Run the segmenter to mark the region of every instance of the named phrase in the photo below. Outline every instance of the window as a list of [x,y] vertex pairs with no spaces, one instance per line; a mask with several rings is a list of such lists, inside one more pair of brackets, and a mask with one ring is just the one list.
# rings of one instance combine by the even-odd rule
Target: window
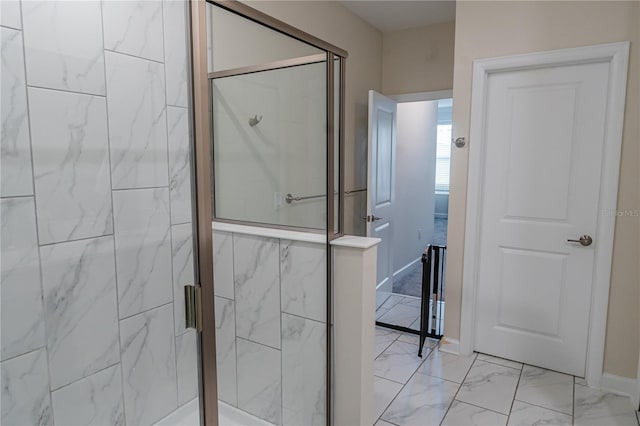
[[437,147],[436,145],[435,192],[449,192],[450,168],[451,147],[452,127],[452,99],[438,100]]

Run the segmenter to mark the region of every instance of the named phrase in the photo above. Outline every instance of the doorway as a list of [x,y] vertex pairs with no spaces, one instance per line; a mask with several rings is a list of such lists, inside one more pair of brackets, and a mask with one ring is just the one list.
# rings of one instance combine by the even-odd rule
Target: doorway
[[441,336],[444,314],[444,297],[449,179],[451,150],[452,108],[451,91],[444,91],[399,96],[392,99],[373,92],[370,98],[370,152],[369,161],[368,234],[382,239],[378,255],[378,276],[376,292],[376,320],[379,325],[411,333],[420,333],[421,329],[431,337]]

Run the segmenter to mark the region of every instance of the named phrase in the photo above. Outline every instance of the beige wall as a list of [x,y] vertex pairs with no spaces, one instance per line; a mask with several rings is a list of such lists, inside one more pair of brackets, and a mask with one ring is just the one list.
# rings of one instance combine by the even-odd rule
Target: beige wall
[[450,89],[453,87],[454,41],[455,26],[454,21],[417,28],[383,34],[382,90],[384,94],[391,95]]
[[[580,2],[572,1],[508,2],[458,1],[456,15],[454,89],[454,137],[469,136],[472,63],[474,59],[619,41],[632,41],[623,140],[618,209],[634,211],[640,208],[640,140],[640,89],[639,85],[640,71],[640,7],[638,2]],[[636,377],[639,351],[640,249],[640,217],[619,217],[616,226],[605,356],[605,371],[619,376]],[[453,150],[448,238],[447,303],[445,326],[447,337],[457,340],[459,333],[468,154],[468,149]]]
[[[345,186],[347,190],[366,187],[367,107],[369,90],[381,91],[382,47],[382,33],[355,15],[339,3],[330,1],[257,1],[245,1],[248,5],[344,49],[348,50],[345,120]],[[357,212],[363,208],[366,200],[366,193],[359,193],[345,198],[345,231],[351,234],[362,234],[364,223]]]

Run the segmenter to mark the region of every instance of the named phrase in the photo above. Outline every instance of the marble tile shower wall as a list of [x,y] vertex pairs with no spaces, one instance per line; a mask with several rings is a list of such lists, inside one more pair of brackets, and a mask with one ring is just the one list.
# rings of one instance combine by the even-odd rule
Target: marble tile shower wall
[[218,375],[218,390],[220,400],[276,425],[325,425],[326,355],[326,245],[214,231],[214,277],[216,290],[215,301]]
[[187,68],[186,5],[183,1],[2,1],[0,11],[2,119],[1,172],[1,372],[2,376],[1,421],[2,425],[149,425],[197,397],[196,335],[182,326],[182,285],[193,281]]

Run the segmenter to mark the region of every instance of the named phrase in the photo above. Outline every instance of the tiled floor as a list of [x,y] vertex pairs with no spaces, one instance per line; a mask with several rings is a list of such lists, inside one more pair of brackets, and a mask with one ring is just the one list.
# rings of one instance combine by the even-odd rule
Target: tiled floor
[[588,388],[580,378],[478,353],[468,357],[458,356],[439,351],[436,340],[427,341],[422,359],[418,357],[416,337],[377,327],[376,332],[376,349],[374,365],[375,414],[376,426],[414,426],[446,425],[450,426],[483,425],[489,426],[514,425],[639,426],[638,419],[629,398]]
[[[384,323],[401,326],[417,330],[419,329],[421,299],[416,297],[403,295],[381,291],[376,292],[377,301],[376,320]],[[437,330],[441,329],[444,317],[444,302],[438,302],[439,308]]]

